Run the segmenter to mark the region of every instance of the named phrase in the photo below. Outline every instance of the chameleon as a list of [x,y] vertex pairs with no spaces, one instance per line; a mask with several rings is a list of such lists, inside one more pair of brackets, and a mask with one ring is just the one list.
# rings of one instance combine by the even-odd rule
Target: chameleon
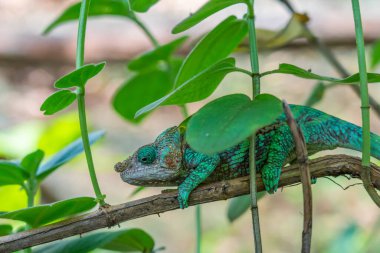
[[[200,184],[221,181],[249,175],[249,138],[234,146],[214,155],[208,155],[194,151],[186,141],[186,129],[175,126],[167,129],[159,135],[153,143],[142,146],[131,156],[115,165],[115,170],[119,173],[123,181],[133,185],[148,186],[178,186],[178,201],[181,209],[188,207],[188,199],[191,192]],[[362,129],[358,126],[313,108],[299,105],[289,105],[297,123],[304,135],[309,156],[323,150],[331,150],[338,147],[361,151],[362,145]],[[289,163],[294,163],[296,159],[295,144],[291,133],[286,121],[286,117],[283,112],[274,122],[259,129],[255,135],[255,161],[256,169],[260,173],[267,192],[272,193],[276,192],[281,174],[282,167]],[[380,159],[380,136],[371,132],[371,156]]]

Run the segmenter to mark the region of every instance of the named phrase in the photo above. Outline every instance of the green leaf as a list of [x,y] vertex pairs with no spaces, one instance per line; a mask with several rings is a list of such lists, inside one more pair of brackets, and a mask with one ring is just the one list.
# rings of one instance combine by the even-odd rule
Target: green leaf
[[19,185],[23,186],[26,179],[28,179],[29,175],[23,168],[18,165],[18,164],[6,161],[0,161],[0,186],[9,185]]
[[186,133],[186,140],[193,149],[204,154],[214,154],[220,152],[241,142],[250,136],[260,128],[273,122],[282,112],[282,108],[281,101],[272,95],[266,94],[259,95],[252,101],[248,96],[241,94],[234,94],[219,98],[207,104],[196,113],[190,119]]
[[3,236],[11,234],[13,230],[13,227],[10,225],[5,224],[1,224],[0,227],[0,236]]
[[187,56],[176,78],[175,87],[178,87],[182,84],[209,67],[229,56],[233,51],[241,42],[247,33],[247,23],[243,20],[238,20],[235,16],[230,16],[216,27],[203,38],[197,44]]
[[139,123],[144,117],[134,118],[136,111],[142,107],[147,105],[156,100],[166,95],[171,89],[173,85],[170,81],[169,75],[165,72],[159,70],[155,70],[155,71],[140,73],[133,77],[120,87],[116,92],[112,102],[114,109],[125,119],[131,122],[135,123]]
[[[251,204],[251,196],[249,195],[244,195],[231,199],[228,204],[227,215],[229,221],[232,222],[234,221],[245,213],[250,208]],[[257,194],[258,200],[265,196],[265,192],[260,192]]]
[[63,88],[80,87],[84,87],[88,80],[92,78],[98,74],[100,72],[101,72],[105,65],[105,61],[97,64],[91,64],[85,65],[80,68],[73,71],[57,80],[54,85],[57,88]]
[[42,150],[38,150],[25,156],[21,162],[21,166],[32,175],[35,175],[40,164],[44,157],[44,153]]
[[158,0],[129,0],[131,5],[131,7],[134,11],[139,12],[147,12],[152,6],[158,2]]
[[[333,83],[346,84],[351,84],[358,83],[360,79],[359,77],[359,73],[357,73],[346,78],[341,79],[330,77],[322,76],[311,72],[311,70],[306,70],[291,64],[288,64],[284,63],[279,65],[279,69],[274,70],[265,72],[261,74],[261,76],[265,76],[266,75],[279,73],[284,74],[289,74],[297,76],[301,78],[308,79],[318,80],[323,81],[328,81]],[[374,73],[367,73],[368,81],[369,83],[373,83],[380,82],[380,74]]]
[[228,58],[219,62],[207,69],[201,72],[194,76],[171,92],[165,96],[154,102],[138,110],[135,117],[137,117],[154,109],[161,105],[171,105],[175,104],[180,105],[201,100],[209,96],[216,89],[219,84],[228,73],[235,71],[236,68],[234,67],[235,61],[233,58]]
[[54,93],[47,98],[43,103],[40,108],[40,111],[44,111],[44,115],[52,115],[59,111],[60,111],[71,105],[76,99],[76,94],[73,92],[69,90],[61,90]]
[[[104,15],[109,15],[126,17],[131,18],[131,12],[128,7],[124,0],[96,0],[91,2],[89,9],[89,17],[99,16]],[[71,21],[77,20],[79,17],[80,8],[81,4],[80,2],[77,3],[70,6],[56,19],[43,31],[45,35],[49,33],[58,26]],[[143,1],[141,0],[136,0],[132,2],[139,1]]]
[[280,47],[288,44],[294,40],[300,38],[307,38],[311,36],[309,32],[305,29],[304,25],[309,21],[309,18],[304,14],[295,13],[290,19],[286,26],[277,33],[271,38],[266,41],[263,47],[270,48]]
[[42,205],[18,210],[6,213],[0,214],[0,219],[6,219],[17,220],[25,222],[34,228],[41,226],[45,224],[50,223],[59,219],[65,218],[87,211],[98,205],[94,198],[88,197],[79,197],[77,198],[69,199],[61,201],[46,205]]
[[322,82],[318,82],[314,87],[310,95],[305,103],[305,105],[310,107],[321,101],[325,93],[326,88],[324,84]]
[[[78,139],[72,143],[67,146],[59,152],[56,154],[45,163],[40,166],[37,171],[37,179],[41,181],[44,178],[53,172],[59,167],[66,163],[82,152],[83,152],[83,148],[82,139]],[[99,139],[104,135],[104,131],[98,131],[89,134],[89,138],[90,144],[92,144]]]
[[181,46],[188,37],[181,37],[181,38],[174,40],[167,44],[158,47],[151,51],[145,53],[132,60],[128,63],[128,68],[131,70],[136,71],[140,71],[148,68],[152,66],[157,65],[158,62],[162,61],[166,61],[171,57],[173,53],[177,48]]
[[121,252],[140,252],[145,253],[152,252],[154,245],[154,241],[150,235],[140,229],[129,229],[125,230],[112,232],[101,232],[88,235],[84,235],[78,238],[69,239],[49,244],[32,251],[36,253],[68,253],[72,252],[79,253],[86,253],[98,248]]
[[371,49],[371,53],[370,57],[371,61],[370,65],[372,69],[377,66],[380,62],[380,39],[379,39],[372,45]]
[[176,34],[184,31],[194,26],[213,14],[221,10],[233,5],[240,3],[244,3],[247,1],[243,0],[210,0],[194,13],[192,14],[173,28],[172,33]]
[[153,238],[147,233],[140,229],[131,229],[127,230],[118,232],[119,235],[111,241],[107,243],[100,247],[101,248],[114,251],[123,252],[133,252],[137,251],[142,252],[152,252],[155,244]]

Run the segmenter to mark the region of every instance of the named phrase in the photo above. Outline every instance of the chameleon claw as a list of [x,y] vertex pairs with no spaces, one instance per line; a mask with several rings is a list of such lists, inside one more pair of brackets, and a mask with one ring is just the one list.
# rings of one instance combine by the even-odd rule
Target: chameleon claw
[[189,193],[186,192],[180,189],[179,188],[178,198],[177,198],[179,203],[179,207],[182,209],[187,208],[188,206],[188,199]]

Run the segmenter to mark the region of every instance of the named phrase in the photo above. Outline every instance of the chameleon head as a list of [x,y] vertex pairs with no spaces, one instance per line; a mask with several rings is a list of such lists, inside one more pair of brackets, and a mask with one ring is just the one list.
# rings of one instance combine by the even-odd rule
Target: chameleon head
[[166,130],[158,136],[154,143],[140,147],[133,155],[122,162],[117,163],[115,166],[115,171],[119,173],[123,181],[133,185],[154,186],[171,186],[179,184],[182,163],[181,137],[177,127],[173,127]]

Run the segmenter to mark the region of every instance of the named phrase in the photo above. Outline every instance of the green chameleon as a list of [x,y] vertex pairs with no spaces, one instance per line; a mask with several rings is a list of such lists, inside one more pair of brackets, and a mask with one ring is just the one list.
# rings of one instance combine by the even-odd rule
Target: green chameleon
[[[187,208],[189,195],[199,184],[226,180],[249,175],[249,143],[248,139],[222,152],[212,155],[206,155],[195,151],[186,143],[185,132],[178,127],[171,127],[160,134],[154,142],[141,147],[130,157],[115,165],[115,170],[120,173],[122,180],[132,185],[153,186],[178,186],[178,200],[181,208]],[[330,150],[339,147],[360,151],[362,144],[362,133],[360,127],[312,108],[298,105],[290,105],[293,114],[304,135],[309,155],[325,150]],[[277,190],[281,172],[283,166],[296,160],[295,146],[292,135],[286,121],[286,117],[283,113],[273,123],[258,130],[256,134],[255,156],[256,168],[261,174],[267,192],[273,193]],[[371,133],[371,155],[380,160],[380,136]]]

